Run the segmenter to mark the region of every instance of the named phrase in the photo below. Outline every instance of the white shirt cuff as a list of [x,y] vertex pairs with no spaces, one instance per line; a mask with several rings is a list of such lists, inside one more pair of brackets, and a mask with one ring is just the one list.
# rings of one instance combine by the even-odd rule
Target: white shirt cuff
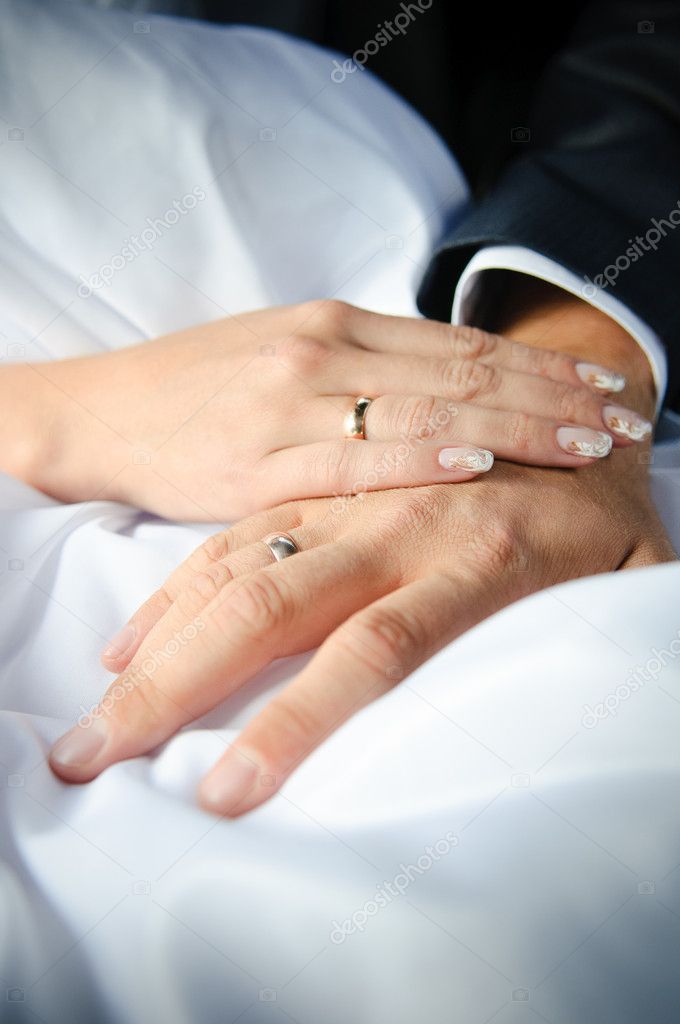
[[656,333],[621,301],[601,288],[585,283],[583,279],[551,259],[523,246],[488,246],[479,250],[470,261],[459,279],[454,296],[451,320],[453,324],[474,323],[476,306],[480,296],[482,271],[494,269],[512,270],[537,277],[555,285],[583,299],[615,320],[636,340],[646,355],[651,367],[657,395],[657,416],[663,400],[667,383],[667,363],[664,348]]

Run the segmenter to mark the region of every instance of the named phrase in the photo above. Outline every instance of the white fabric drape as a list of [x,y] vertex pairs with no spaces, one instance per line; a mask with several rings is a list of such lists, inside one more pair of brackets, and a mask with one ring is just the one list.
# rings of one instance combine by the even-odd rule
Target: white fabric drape
[[[49,744],[99,697],[108,679],[96,660],[104,641],[212,527],[166,523],[111,502],[64,507],[5,476],[0,478],[0,506],[0,1020],[36,1022],[269,1022],[389,1024],[412,1022],[611,1024],[671,1021],[679,1014],[680,886],[680,629],[678,564],[577,581],[521,601],[478,626],[337,732],[263,809],[237,822],[215,821],[193,805],[195,784],[239,728],[295,671],[301,659],[279,662],[238,696],[150,756],[114,766],[88,787],[66,787],[44,764]],[[424,122],[362,70],[334,83],[332,55],[270,32],[205,26],[30,0],[3,0],[0,69],[3,137],[0,149],[0,340],[2,360],[56,358],[113,347],[249,308],[332,294],[386,312],[415,313],[414,293],[431,245],[468,198],[460,172]],[[655,488],[666,520],[680,543],[680,454],[669,444],[654,457]],[[195,188],[205,194],[189,210],[168,216]],[[157,234],[146,249],[134,247],[146,228]]]

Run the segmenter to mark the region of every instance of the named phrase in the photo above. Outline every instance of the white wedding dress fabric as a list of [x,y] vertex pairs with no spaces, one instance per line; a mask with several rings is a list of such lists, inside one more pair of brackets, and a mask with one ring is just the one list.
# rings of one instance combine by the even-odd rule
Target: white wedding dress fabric
[[[411,1024],[528,1024],[667,1024],[680,1018],[680,564],[577,580],[519,601],[466,634],[336,732],[263,808],[235,822],[213,819],[194,805],[196,783],[258,708],[298,670],[303,658],[278,662],[231,700],[148,756],[116,765],[86,787],[65,786],[50,773],[45,760],[50,744],[99,698],[109,678],[97,661],[103,644],[177,563],[220,524],[172,524],[107,501],[64,506],[6,476],[0,479],[0,1021],[165,1024]],[[215,26],[35,0],[2,0],[0,50],[0,340],[2,361],[55,359],[129,344],[196,323],[258,307],[332,295],[382,311],[416,315],[414,293],[433,244],[468,200],[459,168],[421,119],[363,69],[333,82],[334,55],[274,32]],[[677,545],[680,541],[680,444],[671,440],[656,447],[652,469],[656,499]],[[148,248],[133,248],[147,227]]]

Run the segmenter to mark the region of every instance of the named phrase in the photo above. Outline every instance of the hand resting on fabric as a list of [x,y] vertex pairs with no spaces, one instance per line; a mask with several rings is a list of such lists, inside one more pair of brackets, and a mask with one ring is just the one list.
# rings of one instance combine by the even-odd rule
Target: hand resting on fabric
[[[652,425],[605,394],[624,386],[621,377],[586,361],[531,347],[471,328],[376,314],[336,301],[321,301],[240,315],[116,351],[50,363],[13,365],[0,369],[0,395],[7,425],[0,467],[65,503],[102,498],[122,501],[169,518],[225,522],[289,500],[403,486],[466,481],[493,464],[488,449],[500,458],[536,465],[574,467],[606,455],[612,445],[625,446],[648,435]],[[362,394],[375,398],[365,417],[366,441],[360,444],[343,438],[343,418]]]

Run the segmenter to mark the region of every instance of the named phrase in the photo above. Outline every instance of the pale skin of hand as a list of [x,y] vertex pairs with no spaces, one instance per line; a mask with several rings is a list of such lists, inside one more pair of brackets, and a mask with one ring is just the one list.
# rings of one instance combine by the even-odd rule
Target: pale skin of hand
[[[229,696],[271,660],[321,645],[302,672],[259,713],[201,782],[197,797],[207,811],[235,817],[268,800],[309,753],[356,710],[389,690],[445,644],[498,609],[531,592],[576,576],[654,564],[676,558],[649,496],[646,460],[630,447],[581,470],[530,468],[499,461],[492,472],[459,489],[439,484],[364,494],[331,509],[332,499],[296,501],[249,518],[208,540],[132,618],[127,650],[110,652],[105,664],[120,674],[101,703],[102,713],[79,726],[51,751],[51,764],[56,773],[71,782],[87,782],[115,761],[145,753]],[[601,314],[576,300],[531,286],[527,314],[509,312],[505,333],[537,346],[563,347],[577,357],[587,351],[628,375],[630,399],[649,414],[653,407],[651,376],[645,359],[626,333]],[[302,552],[275,565],[262,537],[280,529],[292,533]],[[196,622],[200,625],[174,656],[151,670],[153,652]]]
[[[460,466],[450,452],[489,448],[497,457],[534,465],[577,466],[593,459],[573,452],[563,429],[575,426],[620,448],[634,443],[620,428],[627,416],[610,417],[620,400],[585,382],[582,362],[564,353],[538,349],[479,330],[414,319],[383,316],[334,301],[320,301],[240,315],[119,350],[88,357],[0,368],[0,416],[6,420],[0,467],[65,503],[101,498],[119,500],[170,518],[224,522],[294,499],[421,484],[469,481],[478,470]],[[359,395],[377,396],[366,414],[366,442],[348,444],[343,435],[343,419]],[[419,442],[404,458],[404,438]],[[628,421],[646,427],[633,412]]]

